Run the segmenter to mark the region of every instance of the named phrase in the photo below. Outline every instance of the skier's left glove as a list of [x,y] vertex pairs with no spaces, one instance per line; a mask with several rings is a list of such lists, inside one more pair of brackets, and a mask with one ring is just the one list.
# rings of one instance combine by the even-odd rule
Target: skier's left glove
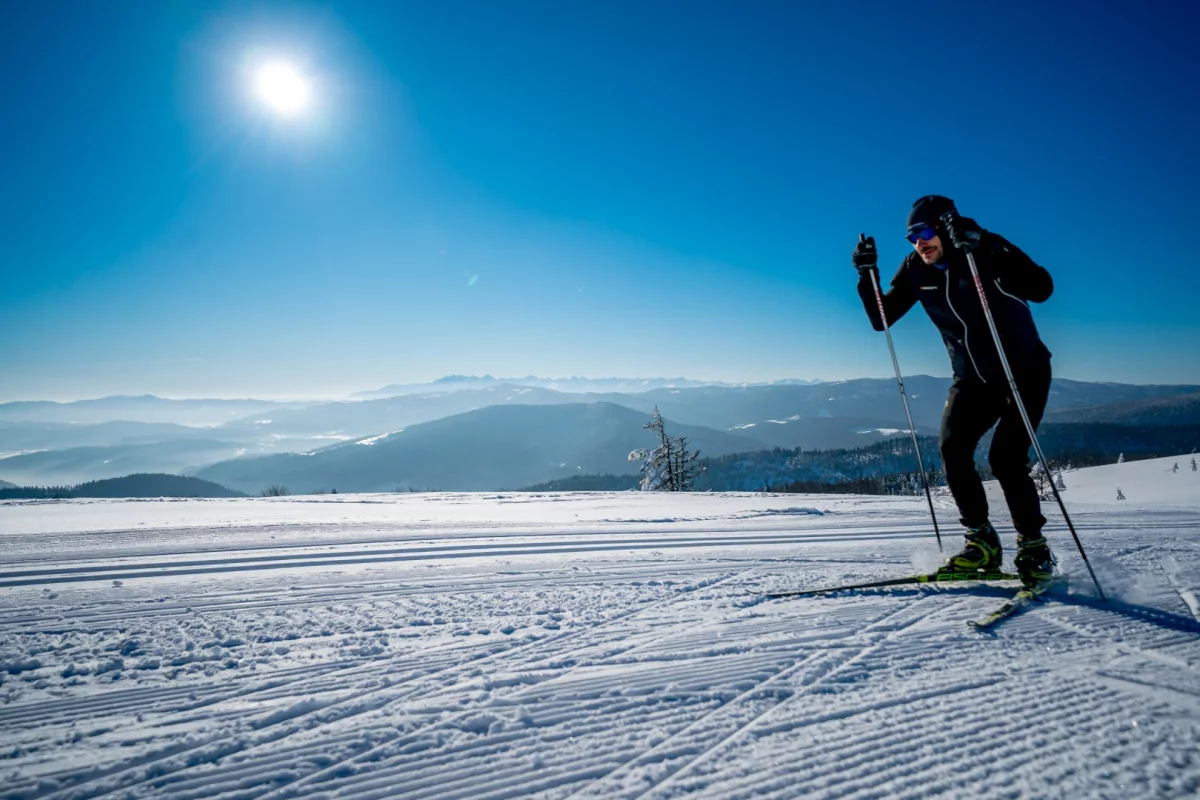
[[983,231],[974,219],[963,217],[954,212],[947,212],[941,219],[951,243],[958,249],[968,252],[974,251],[980,244],[983,235]]

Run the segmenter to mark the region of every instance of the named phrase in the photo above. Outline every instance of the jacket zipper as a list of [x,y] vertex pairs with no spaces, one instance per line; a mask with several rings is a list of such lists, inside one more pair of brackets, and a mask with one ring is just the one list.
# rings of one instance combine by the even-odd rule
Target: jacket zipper
[[1027,308],[1028,308],[1028,303],[1020,298],[1004,290],[1000,283],[997,277],[994,282],[1000,292],[1013,299],[1019,302]]
[[949,269],[947,269],[945,274],[946,284],[946,297],[949,308],[962,325],[964,330],[964,345],[972,364],[973,368],[980,379],[983,383],[987,383],[986,379],[982,375],[969,348],[968,333],[968,329],[966,323],[957,313],[950,299],[950,292]]

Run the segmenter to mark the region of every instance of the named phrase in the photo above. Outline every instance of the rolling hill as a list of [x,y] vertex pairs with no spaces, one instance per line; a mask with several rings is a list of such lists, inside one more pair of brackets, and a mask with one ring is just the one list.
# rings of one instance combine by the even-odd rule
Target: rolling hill
[[[464,490],[513,489],[576,474],[635,472],[626,455],[635,448],[655,446],[653,436],[641,427],[648,420],[645,414],[609,403],[577,403],[548,406],[494,406],[415,426],[386,435],[330,447],[307,454],[293,454],[241,459],[219,463],[194,472],[198,476],[241,491],[256,492],[270,484],[285,484],[292,492],[337,491],[366,492],[415,489]],[[692,448],[715,455],[763,448],[763,443],[754,438],[667,421],[669,434],[688,436]]]

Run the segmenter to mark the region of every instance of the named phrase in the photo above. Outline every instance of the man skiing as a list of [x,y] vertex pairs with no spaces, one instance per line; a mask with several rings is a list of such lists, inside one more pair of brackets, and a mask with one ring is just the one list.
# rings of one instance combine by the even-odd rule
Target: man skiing
[[[952,363],[953,381],[941,421],[939,446],[947,481],[966,529],[964,549],[947,559],[944,571],[992,573],[1001,570],[1002,548],[996,530],[989,521],[986,494],[973,460],[976,447],[987,430],[997,425],[987,460],[1005,495],[1017,535],[1016,569],[1026,587],[1046,587],[1052,579],[1054,560],[1041,530],[1046,521],[1040,511],[1040,498],[1029,472],[1030,438],[1012,396],[965,254],[972,252],[988,302],[1031,425],[1036,428],[1044,411],[1051,383],[1050,353],[1040,339],[1028,303],[1046,301],[1054,290],[1051,275],[1005,238],[983,229],[972,219],[960,216],[952,200],[936,194],[917,199],[907,218],[908,239],[913,246],[882,297],[883,312],[890,327],[919,301],[941,334]],[[861,236],[852,260],[859,273],[858,292],[876,331],[884,330],[870,272],[877,271],[878,257],[873,237]]]

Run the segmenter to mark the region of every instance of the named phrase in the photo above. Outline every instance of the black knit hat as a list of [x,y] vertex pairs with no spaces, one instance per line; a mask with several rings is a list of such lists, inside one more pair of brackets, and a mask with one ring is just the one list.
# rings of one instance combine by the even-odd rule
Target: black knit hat
[[936,195],[927,195],[915,201],[909,213],[907,221],[907,230],[912,231],[919,228],[940,226],[940,218],[947,212],[957,212],[954,202],[947,197]]

